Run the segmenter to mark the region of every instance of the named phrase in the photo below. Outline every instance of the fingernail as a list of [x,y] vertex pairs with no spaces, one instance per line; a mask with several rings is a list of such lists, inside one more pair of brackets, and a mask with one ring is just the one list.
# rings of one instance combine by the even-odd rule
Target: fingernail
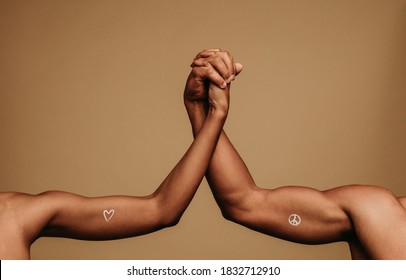
[[222,89],[226,88],[227,84],[225,81],[221,86]]

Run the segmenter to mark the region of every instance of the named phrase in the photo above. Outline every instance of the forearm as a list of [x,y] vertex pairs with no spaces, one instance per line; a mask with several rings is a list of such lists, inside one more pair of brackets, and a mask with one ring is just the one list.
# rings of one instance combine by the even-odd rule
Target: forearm
[[[241,201],[249,197],[250,195],[256,188],[254,181],[247,167],[230,141],[224,131],[222,131],[208,168],[206,176],[215,197],[224,214],[233,208],[242,206]],[[187,110],[192,127],[194,137],[198,134],[204,122],[205,117],[205,111],[203,107],[190,102],[185,101],[185,106]]]
[[194,102],[186,100],[184,100],[185,107],[192,127],[193,136],[196,137],[201,129],[203,125],[206,118],[207,112],[207,106],[201,102]]
[[172,220],[178,220],[186,208],[193,197],[208,167],[211,158],[226,118],[226,113],[213,110],[208,110],[208,115],[202,122],[201,128],[197,134],[193,143],[183,157],[163,182],[153,195],[156,199],[160,206],[166,213],[167,219]]

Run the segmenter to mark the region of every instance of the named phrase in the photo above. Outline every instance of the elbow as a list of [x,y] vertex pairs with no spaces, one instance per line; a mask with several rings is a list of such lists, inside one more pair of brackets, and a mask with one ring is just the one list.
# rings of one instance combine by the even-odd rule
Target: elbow
[[242,225],[246,225],[249,221],[250,216],[252,212],[251,212],[253,208],[249,199],[244,199],[240,201],[233,201],[233,203],[222,204],[219,204],[223,218],[229,221]]
[[218,197],[216,199],[219,207],[220,207],[222,215],[226,220],[242,225],[246,225],[251,222],[251,218],[254,213],[256,207],[261,197],[261,191],[259,188],[255,187],[243,193],[235,193],[231,196],[222,199]]
[[164,200],[159,199],[157,196],[154,202],[155,214],[155,218],[157,225],[159,228],[163,228],[172,227],[177,225],[181,219],[185,210],[185,209],[177,207],[174,207],[174,205],[169,204]]
[[229,221],[234,223],[241,224],[241,222],[239,218],[239,215],[237,215],[232,211],[228,211],[230,210],[224,211],[222,209],[222,215],[225,220]]
[[237,207],[228,207],[226,208],[222,208],[221,211],[223,218],[231,222],[233,222],[241,225],[245,225],[246,223],[246,218],[245,218],[247,215],[246,211]]
[[164,228],[173,227],[177,225],[181,219],[183,212],[178,214],[177,213],[173,214],[165,214],[165,210],[164,209],[161,216],[160,223],[161,227]]
[[221,209],[221,211],[223,218],[229,221],[234,222],[235,218],[235,217],[236,216],[232,215],[232,211],[224,209]]
[[223,218],[229,221],[233,222],[237,221],[239,216],[238,213],[238,205],[234,204],[218,203],[218,205],[221,211]]

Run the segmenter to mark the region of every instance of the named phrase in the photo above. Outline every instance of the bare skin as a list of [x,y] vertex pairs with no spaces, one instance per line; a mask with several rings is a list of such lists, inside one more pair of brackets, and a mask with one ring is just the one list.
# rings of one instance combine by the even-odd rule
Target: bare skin
[[[273,189],[266,189],[258,187],[251,176],[248,169],[223,130],[206,174],[207,179],[216,200],[225,218],[254,230],[276,237],[298,243],[313,244],[320,244],[341,241],[348,242],[351,253],[353,259],[406,259],[406,197],[396,197],[388,190],[377,186],[355,185],[344,186],[324,191],[306,187],[286,186]],[[194,135],[198,134],[206,117],[207,102],[205,98],[209,82],[221,85],[230,78],[234,78],[242,69],[242,65],[235,63],[230,54],[219,49],[208,49],[197,55],[192,66],[201,69],[202,77],[198,85],[188,83],[184,95],[186,109],[189,115]],[[296,214],[302,219],[299,225],[290,225],[289,220],[292,214]]]
[[[57,191],[50,191],[36,195],[32,195],[12,192],[0,193],[0,259],[30,259],[30,245],[41,237],[62,237],[87,240],[107,240],[130,237],[145,234],[171,226],[176,225],[192,199],[205,173],[227,116],[229,107],[229,88],[225,85],[223,90],[213,85],[209,93],[209,104],[206,108],[207,117],[194,141],[183,157],[153,194],[144,197],[126,196],[112,196],[91,198],[69,193]],[[192,71],[189,78],[196,79],[199,73]]]

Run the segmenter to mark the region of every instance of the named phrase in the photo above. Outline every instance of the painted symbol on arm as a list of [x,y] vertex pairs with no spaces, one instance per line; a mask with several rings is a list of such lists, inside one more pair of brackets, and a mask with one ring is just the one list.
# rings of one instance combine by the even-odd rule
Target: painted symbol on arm
[[293,226],[299,226],[301,222],[301,217],[297,214],[291,214],[288,219],[289,224]]
[[105,210],[103,211],[103,215],[106,221],[107,222],[111,221],[110,220],[113,216],[115,212],[115,210],[113,209],[109,210]]

